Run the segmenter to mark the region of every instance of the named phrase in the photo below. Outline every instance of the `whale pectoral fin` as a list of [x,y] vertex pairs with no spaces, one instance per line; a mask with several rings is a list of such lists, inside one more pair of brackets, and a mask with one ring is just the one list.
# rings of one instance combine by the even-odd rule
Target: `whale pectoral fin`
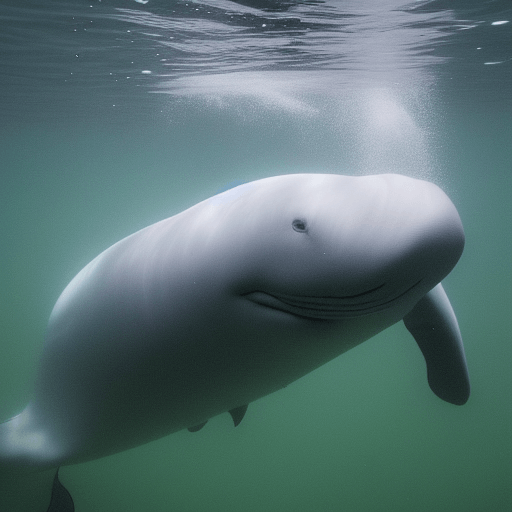
[[189,427],[188,430],[190,432],[196,432],[200,430],[206,425],[207,421],[206,421],[202,423],[192,427]]
[[231,409],[229,412],[233,420],[234,424],[235,427],[239,425],[245,415],[246,411],[247,411],[248,405],[244,405]]
[[75,511],[73,500],[70,494],[67,489],[63,486],[58,477],[58,471],[57,469],[53,482],[52,492],[50,504],[46,512],[73,512]]
[[449,300],[441,284],[438,284],[416,304],[414,308],[405,316],[403,320],[406,327],[415,339],[421,349],[427,365],[428,382],[433,392],[442,399],[453,404],[462,405],[468,400],[470,392],[470,383],[462,339],[456,317]]

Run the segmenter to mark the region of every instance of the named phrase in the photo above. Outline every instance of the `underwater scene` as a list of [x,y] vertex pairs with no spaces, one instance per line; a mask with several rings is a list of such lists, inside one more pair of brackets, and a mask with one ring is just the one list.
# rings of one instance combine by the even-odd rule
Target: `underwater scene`
[[[38,512],[511,512],[512,506],[512,5],[509,0],[367,0],[2,0],[0,10],[0,423],[0,467],[0,512]],[[448,299],[441,326],[417,327],[416,305],[441,280]],[[451,349],[441,355],[420,339],[447,331]],[[59,478],[75,505],[52,498],[52,479],[59,465]],[[168,360],[150,351],[162,339],[177,356]],[[428,230],[420,212],[444,210]],[[122,239],[87,268],[61,293],[87,264]],[[140,230],[181,213],[185,214],[145,231]],[[471,389],[465,388],[464,350]],[[292,215],[281,233],[281,213]],[[321,250],[309,244],[322,233]],[[436,388],[436,374],[450,390]],[[150,238],[169,228],[169,238]],[[95,340],[95,327],[107,333]]]

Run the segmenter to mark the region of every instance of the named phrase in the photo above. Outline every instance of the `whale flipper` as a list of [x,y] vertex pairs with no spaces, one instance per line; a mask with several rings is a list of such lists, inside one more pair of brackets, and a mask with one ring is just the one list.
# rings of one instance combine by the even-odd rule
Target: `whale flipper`
[[463,405],[468,400],[470,392],[469,377],[461,335],[455,315],[449,300],[440,282],[436,287],[426,294],[403,319],[405,326],[413,336],[418,344],[426,361],[427,367],[428,382],[433,392],[442,399],[456,405]]
[[207,421],[206,421],[202,423],[194,426],[192,427],[188,427],[187,431],[194,433],[192,432],[196,432],[200,430],[206,425]]
[[53,483],[52,493],[51,497],[51,501],[49,506],[46,512],[73,512],[75,511],[73,500],[68,490],[63,486],[58,477],[58,469],[57,471]]
[[235,427],[239,425],[243,418],[247,410],[248,406],[249,405],[244,405],[231,409],[229,412],[233,420],[234,424]]

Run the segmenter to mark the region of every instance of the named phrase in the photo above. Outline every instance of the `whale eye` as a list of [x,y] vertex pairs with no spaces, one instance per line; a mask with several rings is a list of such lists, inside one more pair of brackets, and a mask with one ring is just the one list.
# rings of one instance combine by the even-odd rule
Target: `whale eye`
[[308,231],[307,227],[307,223],[306,220],[302,219],[297,219],[293,220],[292,225],[293,229],[298,232],[306,232]]

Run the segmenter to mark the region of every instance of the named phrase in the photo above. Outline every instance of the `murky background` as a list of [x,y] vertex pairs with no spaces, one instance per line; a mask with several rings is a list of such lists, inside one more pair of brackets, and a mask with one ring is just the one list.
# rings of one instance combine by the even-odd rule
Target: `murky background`
[[349,174],[396,172],[434,181],[454,200],[464,224],[468,241],[461,261],[444,282],[463,332],[472,383],[472,397],[463,408],[441,402],[428,388],[422,355],[401,323],[279,392],[251,404],[243,423],[234,430],[228,414],[214,418],[196,435],[185,431],[124,453],[61,470],[61,478],[74,497],[77,512],[120,512],[130,510],[197,512],[386,512],[509,512],[512,508],[512,319],[511,227],[512,159],[512,14],[509,1],[429,1],[406,4],[399,1],[175,1],[165,0],[3,1],[0,11],[0,420],[20,412],[28,400],[48,316],[61,290],[84,265],[112,243],[146,225],[172,215],[234,183],[290,172],[323,172]]

